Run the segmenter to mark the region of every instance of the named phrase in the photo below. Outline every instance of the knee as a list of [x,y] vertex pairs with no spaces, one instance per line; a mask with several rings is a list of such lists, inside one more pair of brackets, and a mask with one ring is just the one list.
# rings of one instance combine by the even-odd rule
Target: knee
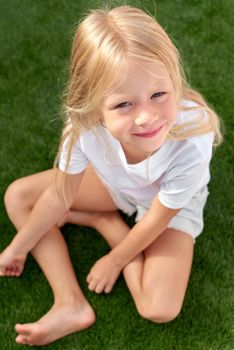
[[27,198],[24,187],[21,184],[21,180],[19,179],[10,184],[5,193],[4,197],[4,201],[6,209],[9,215],[10,215],[23,206],[27,204],[26,203],[25,199]]
[[175,319],[180,313],[182,305],[175,302],[168,302],[162,301],[154,302],[150,302],[147,300],[145,301],[140,303],[137,307],[139,313],[143,318],[155,323],[167,323]]

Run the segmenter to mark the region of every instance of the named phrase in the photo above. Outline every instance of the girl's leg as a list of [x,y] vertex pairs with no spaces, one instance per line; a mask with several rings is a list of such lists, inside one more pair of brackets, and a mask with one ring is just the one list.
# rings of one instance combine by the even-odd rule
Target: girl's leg
[[[15,340],[19,343],[39,345],[47,344],[66,335],[88,327],[95,321],[95,315],[91,307],[85,298],[77,282],[70,260],[65,242],[58,228],[54,228],[51,232],[44,236],[33,250],[32,254],[42,269],[52,288],[54,295],[54,304],[50,311],[37,322],[30,324],[16,325],[16,330],[19,334]],[[47,171],[18,180],[9,187],[5,197],[6,207],[10,218],[17,229],[21,228],[38,198],[45,189],[54,178],[53,171]],[[99,202],[99,207],[105,209],[109,207],[114,209],[115,207],[111,200],[108,204],[105,191],[101,207]],[[85,207],[80,209],[87,208],[86,198],[80,198]],[[102,187],[96,193],[102,197]],[[93,185],[97,186],[94,180]],[[92,188],[91,183],[88,187]],[[88,177],[89,171],[86,172]]]
[[177,317],[181,310],[183,303],[187,287],[192,265],[194,246],[193,239],[187,234],[181,231],[172,229],[167,229],[144,251],[145,259],[142,283],[142,299],[137,301],[138,303],[138,310],[143,317],[158,323],[170,321]]
[[[186,291],[192,263],[193,253],[193,241],[191,237],[183,232],[172,229],[166,229],[144,252],[144,254],[140,254],[129,263],[125,268],[123,272],[126,282],[135,302],[137,308],[140,314],[145,318],[155,322],[167,322],[175,318],[179,313],[181,309]],[[74,212],[70,212],[67,219],[74,223],[91,226],[97,229],[107,241],[112,248],[116,246],[129,232],[129,228],[117,212],[107,213],[98,213],[94,214],[90,213]]]
[[[69,223],[92,227],[96,229],[113,249],[116,246],[122,241],[128,233],[130,229],[129,227],[117,211],[107,212],[93,212],[70,211],[65,218],[61,219],[61,224]],[[144,262],[144,255],[145,254],[141,253],[131,261],[123,271],[126,282],[132,295],[135,301],[141,294],[141,284]]]
[[[12,183],[8,188],[5,194],[5,205],[8,215],[16,229],[19,230],[24,224],[26,220],[34,205],[42,193],[52,182],[55,178],[55,173],[52,169],[41,173],[25,177],[17,180]],[[6,256],[8,256],[9,246],[0,254],[0,276],[19,276],[23,271],[25,261],[25,257],[14,256],[14,261],[5,268],[5,264]]]
[[[27,212],[26,218],[36,202],[45,189],[55,180],[56,170],[49,170],[44,172],[26,177],[22,179],[17,180],[8,187],[5,197],[5,201],[8,214],[17,229],[21,228],[23,225],[22,221],[25,217],[24,212]],[[77,193],[78,199],[77,204],[79,209],[86,210],[106,210],[114,210],[116,207],[110,197],[106,190],[100,182],[96,175],[93,176],[94,171],[90,171],[92,167],[88,167],[78,192]],[[27,257],[19,255],[10,244],[0,255],[0,276],[19,276],[23,271],[25,261]],[[86,191],[86,188],[94,190],[94,192]],[[22,209],[19,211],[18,206]],[[95,192],[96,196],[93,195]]]
[[47,279],[52,289],[54,296],[54,303],[51,309],[38,321],[34,323],[22,324],[16,324],[15,329],[18,334],[15,341],[20,344],[43,345],[50,343],[64,336],[90,327],[95,321],[95,314],[92,308],[84,296],[79,286],[70,260],[65,242],[59,230],[55,228],[41,239],[35,248],[33,249],[32,254],[39,264]]

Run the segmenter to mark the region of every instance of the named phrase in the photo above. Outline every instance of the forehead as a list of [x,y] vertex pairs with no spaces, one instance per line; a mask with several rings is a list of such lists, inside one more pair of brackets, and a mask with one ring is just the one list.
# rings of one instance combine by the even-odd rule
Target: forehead
[[126,63],[122,70],[121,77],[117,79],[117,80],[107,94],[108,95],[113,94],[117,94],[129,92],[129,89],[140,86],[144,87],[152,85],[154,87],[167,86],[172,84],[171,78],[169,73],[165,65],[160,61],[146,61],[140,60],[136,61],[131,60]]

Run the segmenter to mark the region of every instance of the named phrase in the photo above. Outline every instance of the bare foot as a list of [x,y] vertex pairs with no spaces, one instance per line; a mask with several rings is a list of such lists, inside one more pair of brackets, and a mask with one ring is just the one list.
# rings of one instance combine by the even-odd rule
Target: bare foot
[[9,245],[0,255],[0,276],[12,276],[17,277],[21,275],[23,271],[25,262],[27,255],[19,255],[19,256],[14,254],[11,249]]
[[18,334],[15,341],[19,344],[35,345],[39,346],[48,344],[57,340],[67,335],[80,331],[89,327],[94,323],[96,318],[93,310],[89,304],[86,302],[81,308],[80,304],[60,304],[58,305],[54,304],[47,314],[46,314],[38,321],[34,323],[24,324],[16,324],[15,329]]

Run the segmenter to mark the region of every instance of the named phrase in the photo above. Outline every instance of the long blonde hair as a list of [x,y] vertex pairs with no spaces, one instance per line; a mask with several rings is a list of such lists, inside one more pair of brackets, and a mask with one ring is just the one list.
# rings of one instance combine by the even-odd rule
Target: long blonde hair
[[[192,89],[187,82],[181,65],[179,52],[165,31],[153,17],[139,9],[129,6],[121,6],[110,9],[104,9],[92,10],[79,24],[73,40],[71,59],[70,81],[65,96],[64,110],[65,114],[65,124],[60,143],[60,151],[67,137],[69,141],[67,165],[68,166],[72,148],[82,130],[93,128],[100,123],[101,102],[106,93],[118,83],[124,74],[126,64],[129,59],[139,59],[154,62],[159,59],[169,71],[175,90],[179,110],[198,110],[199,117],[195,123],[186,122],[182,125],[177,125],[171,129],[168,138],[176,140],[183,139],[188,137],[213,131],[215,136],[214,145],[220,144],[222,140],[220,129],[220,121],[217,115],[198,92]],[[186,107],[180,103],[182,99],[194,101],[195,107]]]

